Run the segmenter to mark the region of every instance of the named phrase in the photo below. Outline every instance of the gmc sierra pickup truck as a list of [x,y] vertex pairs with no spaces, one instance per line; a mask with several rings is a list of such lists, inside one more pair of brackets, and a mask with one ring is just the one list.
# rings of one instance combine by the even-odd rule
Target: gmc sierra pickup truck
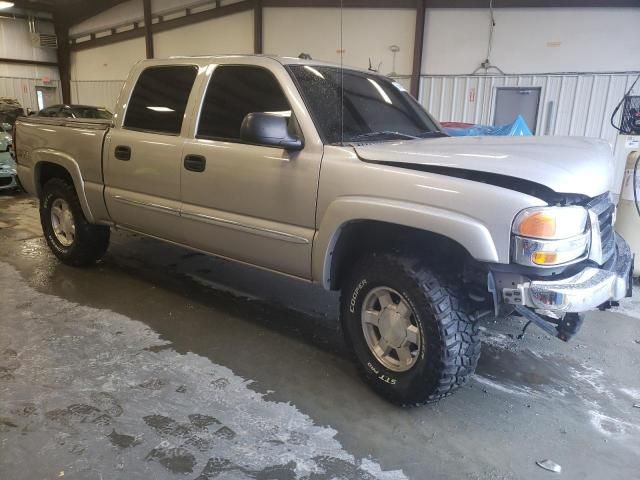
[[18,175],[25,189],[39,198],[42,227],[51,251],[65,263],[78,266],[94,264],[107,250],[111,228],[127,230],[341,291],[341,323],[348,345],[367,380],[382,396],[404,405],[432,402],[450,394],[473,374],[480,354],[478,318],[485,314],[518,315],[564,341],[576,333],[587,310],[607,308],[630,294],[633,257],[626,242],[614,232],[615,207],[608,192],[612,167],[611,149],[604,141],[580,138],[520,137],[447,137],[428,113],[396,81],[373,73],[305,60],[265,56],[218,56],[144,61],[135,66],[122,90],[113,120],[81,120],[26,117],[17,121],[15,144]]

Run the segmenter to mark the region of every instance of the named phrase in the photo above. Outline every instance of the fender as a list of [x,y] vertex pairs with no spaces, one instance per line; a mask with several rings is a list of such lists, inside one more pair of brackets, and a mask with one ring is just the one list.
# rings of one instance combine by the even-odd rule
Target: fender
[[341,233],[343,227],[350,222],[360,220],[372,220],[416,228],[442,235],[460,243],[476,260],[497,263],[499,259],[496,247],[488,228],[477,220],[461,214],[443,209],[399,201],[367,197],[351,196],[339,198],[330,204],[323,216],[313,243],[312,266],[312,275],[314,280],[322,283],[324,289],[329,289],[332,255]]
[[37,197],[40,196],[39,178],[41,164],[45,162],[56,164],[64,168],[71,176],[83,212],[88,222],[95,223],[95,219],[93,215],[86,196],[85,185],[78,163],[70,156],[59,151],[45,148],[41,149],[36,149],[32,150],[30,155],[33,168],[34,189]]

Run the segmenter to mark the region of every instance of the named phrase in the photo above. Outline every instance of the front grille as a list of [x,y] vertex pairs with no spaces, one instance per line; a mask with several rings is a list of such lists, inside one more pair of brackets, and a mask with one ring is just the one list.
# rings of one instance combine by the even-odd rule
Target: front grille
[[11,184],[13,180],[12,181],[12,177],[0,177],[0,187],[5,186],[7,186]]
[[592,248],[599,248],[600,252],[592,252],[590,257],[601,261],[597,262],[601,264],[608,260],[614,252],[615,248],[615,234],[613,226],[615,210],[615,207],[608,192],[590,200],[586,206],[592,214],[592,219],[597,221],[592,222],[592,232],[599,237],[599,246],[592,244]]

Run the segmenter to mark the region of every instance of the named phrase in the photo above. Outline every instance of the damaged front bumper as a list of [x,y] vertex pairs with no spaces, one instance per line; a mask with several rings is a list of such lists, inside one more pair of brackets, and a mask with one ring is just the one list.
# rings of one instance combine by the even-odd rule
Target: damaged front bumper
[[550,310],[560,313],[579,313],[595,309],[605,305],[609,302],[615,302],[631,295],[631,273],[633,269],[634,258],[628,245],[622,237],[616,234],[616,251],[612,258],[602,268],[588,267],[575,275],[564,279],[551,281],[541,280],[532,281],[522,286],[524,305],[535,309]]
[[556,280],[538,279],[534,280],[502,273],[489,274],[489,290],[493,293],[497,313],[500,304],[512,306],[514,310],[549,333],[566,341],[578,330],[582,321],[582,313],[592,310],[608,308],[623,298],[631,296],[634,257],[626,241],[616,233],[615,239],[616,243],[615,254],[601,267],[588,266],[574,275]]

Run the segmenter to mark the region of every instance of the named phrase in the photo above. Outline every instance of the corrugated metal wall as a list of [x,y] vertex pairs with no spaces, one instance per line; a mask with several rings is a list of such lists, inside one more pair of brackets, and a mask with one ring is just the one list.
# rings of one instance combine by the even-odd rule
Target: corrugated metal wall
[[[617,132],[608,123],[614,108],[637,77],[638,73],[627,72],[621,73],[534,74],[528,75],[470,76],[422,76],[419,100],[432,115],[439,120],[491,125],[493,121],[496,87],[541,87],[541,95],[536,128],[539,135],[564,135],[597,137],[605,139],[614,145]],[[636,86],[636,94],[640,93],[640,88]]]
[[72,103],[100,106],[104,107],[113,112],[121,89],[125,82],[123,81],[71,81],[71,88]]
[[33,110],[38,110],[35,86],[42,86],[51,88],[55,88],[57,102],[62,102],[58,80],[53,80],[45,84],[41,79],[27,78],[0,77],[0,97],[5,97],[16,98],[25,109],[29,108]]

